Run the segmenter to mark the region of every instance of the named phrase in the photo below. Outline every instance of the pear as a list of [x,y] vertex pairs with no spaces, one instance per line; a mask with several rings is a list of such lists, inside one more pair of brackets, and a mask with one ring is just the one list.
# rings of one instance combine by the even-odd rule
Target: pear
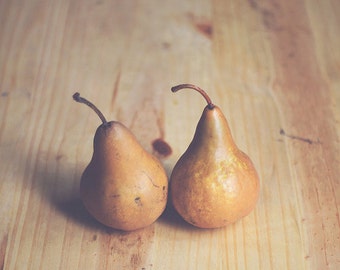
[[75,101],[88,105],[95,111],[103,122],[97,129],[94,138],[92,159],[82,174],[80,184],[80,195],[85,207],[91,215],[101,223],[112,228],[125,231],[130,231],[145,227],[151,224],[161,215],[165,208],[167,200],[168,186],[168,181],[166,173],[159,160],[143,149],[129,129],[119,122],[115,121],[107,122],[102,113],[90,102],[80,96],[78,92],[73,95]]
[[189,223],[200,228],[218,228],[235,222],[250,213],[255,207],[259,194],[259,180],[258,175],[250,158],[237,147],[232,137],[228,123],[220,108],[213,104],[205,91],[195,85],[187,84],[181,84],[170,89],[174,92],[184,88],[194,89],[203,95],[208,104],[205,108],[197,125],[193,139],[185,152],[178,160],[173,169],[170,179],[170,198],[176,211]]

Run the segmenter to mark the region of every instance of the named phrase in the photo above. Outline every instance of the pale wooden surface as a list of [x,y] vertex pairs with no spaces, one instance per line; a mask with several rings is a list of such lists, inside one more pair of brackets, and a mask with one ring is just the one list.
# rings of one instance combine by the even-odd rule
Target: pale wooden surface
[[[7,269],[307,269],[340,269],[340,143],[340,2],[312,0],[264,1],[248,0],[216,1],[198,0],[136,1],[0,0],[0,269]],[[237,144],[250,155],[258,170],[261,180],[261,195],[255,211],[234,225],[219,230],[199,230],[187,225],[170,209],[153,225],[140,231],[124,234],[106,229],[91,219],[82,207],[78,195],[79,178],[92,153],[92,138],[100,120],[89,109],[72,101],[71,96],[76,90],[94,102],[110,120],[116,119],[130,127],[146,149],[152,152],[151,141],[162,137],[173,149],[172,155],[162,160],[169,174],[175,162],[190,142],[196,124],[206,102],[196,93],[188,91],[172,94],[169,87],[179,83],[194,83],[205,89],[226,114]]]

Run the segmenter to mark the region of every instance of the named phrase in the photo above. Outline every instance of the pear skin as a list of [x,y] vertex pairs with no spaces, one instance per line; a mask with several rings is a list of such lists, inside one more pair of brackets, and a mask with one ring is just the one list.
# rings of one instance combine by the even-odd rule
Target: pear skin
[[[85,207],[92,216],[104,225],[117,229],[125,231],[130,231],[145,227],[153,223],[163,212],[165,208],[167,200],[168,184],[166,173],[160,161],[155,157],[143,149],[133,134],[124,125],[119,122],[115,121],[106,122],[105,118],[98,111],[97,113],[103,122],[97,129],[94,138],[92,159],[82,174],[80,185],[80,195]],[[79,102],[83,102],[93,108],[93,104],[82,98],[76,93],[74,99]]]
[[170,178],[170,196],[175,209],[187,222],[197,227],[204,228],[215,228],[222,227],[235,222],[250,213],[254,208],[258,199],[259,193],[259,180],[258,175],[250,158],[237,147],[232,137],[230,129],[227,121],[219,107],[213,104],[210,99],[204,91],[196,86],[187,84],[174,87],[172,90],[175,91],[185,88],[191,88],[197,90],[206,98],[208,104],[205,108],[197,125],[194,137],[188,148],[175,165]]

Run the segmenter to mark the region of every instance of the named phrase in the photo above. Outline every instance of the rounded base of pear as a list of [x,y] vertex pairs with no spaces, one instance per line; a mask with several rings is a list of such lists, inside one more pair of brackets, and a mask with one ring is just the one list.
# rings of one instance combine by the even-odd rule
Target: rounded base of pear
[[239,221],[249,215],[253,210],[253,209],[248,213],[246,214],[236,218],[228,220],[215,222],[211,221],[212,220],[208,221],[202,222],[202,220],[197,220],[193,219],[190,217],[182,215],[176,210],[179,215],[183,218],[183,220],[195,227],[197,228],[204,229],[215,229],[222,228],[235,223]]
[[165,208],[165,204],[164,206],[155,216],[155,214],[151,217],[147,217],[145,213],[142,218],[141,216],[129,217],[129,220],[123,220],[118,217],[115,217],[117,218],[111,216],[107,218],[100,215],[98,215],[97,211],[96,213],[92,212],[88,207],[87,208],[85,202],[84,205],[89,214],[93,217],[96,221],[105,226],[113,229],[127,232],[132,231],[138,230],[149,226],[153,224],[161,215],[164,212]]
[[180,192],[178,188],[173,189],[170,193],[172,204],[179,215],[188,223],[196,227],[204,229],[214,229],[223,227],[235,223],[250,214],[255,209],[259,194],[259,189],[257,184],[256,188],[251,192],[241,198],[233,197],[235,198],[230,198],[226,195],[221,198],[209,196],[212,200],[205,200],[197,199],[197,196],[188,196],[188,194]]

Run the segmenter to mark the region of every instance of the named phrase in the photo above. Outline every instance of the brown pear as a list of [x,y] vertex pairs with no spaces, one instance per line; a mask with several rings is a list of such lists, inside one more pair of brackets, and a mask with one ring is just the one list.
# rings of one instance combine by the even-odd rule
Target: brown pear
[[90,102],[80,96],[78,92],[72,96],[76,101],[87,104],[95,111],[103,122],[97,129],[94,138],[94,149],[92,158],[82,175],[80,185],[80,195],[84,205],[90,214],[100,222],[105,225],[119,230],[130,231],[145,227],[151,224],[161,215],[165,208],[167,200],[168,184],[166,173],[159,160],[143,149],[129,129],[119,122],[115,121],[107,122],[105,118],[99,110]]
[[232,137],[230,129],[226,119],[219,107],[213,104],[207,94],[200,88],[194,85],[188,84],[182,84],[172,88],[173,93],[184,88],[190,88],[202,93],[208,104],[205,108],[199,121],[192,141],[187,149],[177,162],[172,172],[170,180],[170,196],[175,209],[187,222],[197,227],[204,228],[214,228],[221,227],[234,222],[247,215],[254,209],[259,195],[259,180],[258,175],[250,158],[237,147]]

